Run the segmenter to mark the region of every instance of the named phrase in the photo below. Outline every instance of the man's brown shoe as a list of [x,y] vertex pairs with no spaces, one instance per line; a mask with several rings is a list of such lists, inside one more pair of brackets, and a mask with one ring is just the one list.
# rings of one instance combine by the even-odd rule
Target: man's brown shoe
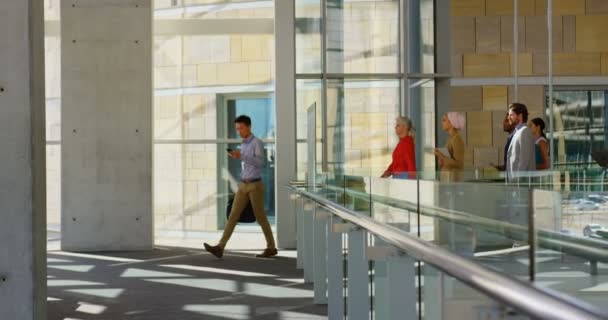
[[276,248],[267,248],[260,254],[256,255],[256,257],[265,258],[269,258],[274,256],[277,255],[278,252]]
[[215,257],[220,258],[224,255],[223,254],[224,249],[218,245],[216,246],[212,246],[206,243],[204,243],[204,246],[205,250],[214,255]]

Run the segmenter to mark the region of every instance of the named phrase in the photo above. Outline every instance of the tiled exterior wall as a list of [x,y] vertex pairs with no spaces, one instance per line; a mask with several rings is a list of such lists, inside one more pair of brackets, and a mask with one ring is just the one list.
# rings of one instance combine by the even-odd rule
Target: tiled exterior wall
[[[327,103],[329,132],[328,137],[328,160],[330,164],[335,161],[343,162],[346,174],[380,175],[390,162],[391,153],[397,142],[394,132],[394,121],[399,109],[399,91],[395,86],[398,82],[388,84],[375,81],[348,81],[344,83],[330,81],[328,85],[328,99]],[[371,0],[369,1],[347,1],[339,8],[328,7],[328,36],[327,73],[398,73],[398,41],[399,27],[398,0]],[[320,73],[320,34],[302,32],[297,34],[297,70],[301,73]],[[305,138],[305,130],[306,108],[315,101],[321,107],[320,91],[299,88],[297,94],[299,138]],[[296,11],[296,18],[317,18],[321,15],[318,6],[298,5]],[[336,134],[332,128],[336,123],[338,115],[344,120],[343,129]],[[301,159],[298,165],[299,172],[307,159]],[[344,106],[344,110],[337,111],[338,103]],[[343,154],[344,158],[340,160],[334,157]],[[298,150],[306,149],[302,144]],[[317,150],[319,156],[322,150]]]
[[[513,75],[513,1],[493,0],[451,0],[452,53],[453,57],[452,72],[455,77],[505,77]],[[554,76],[608,75],[608,38],[603,34],[608,28],[608,2],[600,0],[555,0],[553,12],[553,34],[552,38],[554,57]],[[547,53],[548,49],[546,11],[546,0],[520,0],[519,5],[519,75],[524,76],[541,76],[547,74]]]
[[[511,77],[514,69],[513,0],[451,0],[452,77],[456,78]],[[608,38],[604,35],[608,27],[608,1],[598,0],[553,0],[553,75],[558,76],[597,76],[608,75]],[[451,110],[467,112],[467,154],[465,165],[469,168],[479,168],[491,163],[501,163],[506,134],[502,133],[502,122],[509,103],[513,101],[513,88],[505,86],[477,86],[473,87],[452,87]],[[519,10],[518,37],[519,55],[518,72],[520,76],[547,76],[548,64],[547,0],[519,0]],[[543,116],[544,86],[519,86],[519,100],[528,106],[531,118]]]
[[[504,146],[508,135],[503,132],[502,124],[507,110],[508,103],[513,100],[514,88],[510,86],[466,86],[462,87],[452,87],[451,94],[451,110],[466,113],[467,127],[463,135],[466,144],[465,163],[465,168],[482,168],[487,166],[491,163],[498,164],[503,162]],[[527,105],[530,113],[529,119],[542,116],[544,93],[544,86],[519,86],[519,101]]]

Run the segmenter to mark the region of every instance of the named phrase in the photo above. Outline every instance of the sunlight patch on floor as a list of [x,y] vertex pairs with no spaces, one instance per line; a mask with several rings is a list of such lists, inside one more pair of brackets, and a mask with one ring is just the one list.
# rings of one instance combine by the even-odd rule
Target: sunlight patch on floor
[[83,302],[78,302],[79,306],[76,310],[78,312],[97,315],[102,314],[107,308],[106,306],[89,303]]
[[103,298],[117,298],[126,290],[122,289],[68,289],[70,290],[66,290],[66,291],[83,295],[85,295]]
[[84,272],[82,273],[88,272],[95,268],[95,266],[93,265],[48,265],[48,268],[57,269],[66,271],[79,272]]
[[186,265],[161,265],[161,267],[172,268],[187,270],[206,272],[213,273],[226,274],[239,276],[252,277],[276,277],[276,275],[262,273],[234,270],[217,268]]
[[121,278],[158,278],[181,277],[189,277],[189,275],[180,274],[156,271],[144,270],[146,269],[129,268],[122,273]]
[[210,305],[198,304],[196,305],[185,305],[183,310],[196,313],[203,315],[213,316],[220,317],[228,319],[240,320],[244,320],[251,319],[251,312],[249,306],[245,305]]

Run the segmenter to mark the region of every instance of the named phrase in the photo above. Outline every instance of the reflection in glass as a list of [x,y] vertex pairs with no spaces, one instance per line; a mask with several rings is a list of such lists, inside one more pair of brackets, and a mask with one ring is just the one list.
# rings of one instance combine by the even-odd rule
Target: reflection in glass
[[322,103],[321,80],[296,80],[296,124],[297,128],[296,132],[296,136],[298,140],[297,149],[297,168],[298,180],[304,180],[306,171],[308,155],[307,148],[307,141],[303,141],[308,138],[308,108],[314,105],[316,109],[316,136],[317,140],[316,147],[316,152],[317,164],[320,165],[322,157],[322,145],[321,136],[322,138],[321,125]]
[[399,73],[398,66],[399,40],[399,1],[395,0],[346,1],[342,0],[327,0],[327,49],[326,53],[327,59],[327,72],[332,73]]
[[554,101],[553,112],[554,132],[546,133],[550,139],[554,154],[554,165],[558,167],[571,166],[588,166],[595,163],[590,155],[595,151],[607,149],[608,143],[605,127],[605,113],[608,91],[592,91],[588,90],[572,91],[561,91],[554,91],[553,97]]
[[411,27],[410,34],[410,64],[411,72],[416,73],[435,73],[434,52],[434,0],[416,0],[410,2],[410,10]]
[[[587,191],[560,192],[541,190],[534,190],[535,205],[534,209],[536,236],[538,240],[538,248],[536,252],[536,281],[540,286],[572,296],[598,307],[608,312],[606,304],[606,288],[608,288],[608,279],[605,274],[606,267],[605,258],[598,257],[595,253],[606,254],[608,250],[608,192],[602,190],[605,184],[596,182],[597,177],[590,176],[588,180],[578,182],[587,185]],[[551,194],[557,194],[557,197],[550,197]],[[551,245],[560,242],[559,246]]]
[[203,1],[173,0],[165,0],[163,1],[154,1],[154,9],[155,19],[248,19],[273,18],[274,14],[273,9],[273,0],[256,0],[252,1],[248,0],[207,0]]
[[338,175],[348,172],[350,174],[381,175],[390,161],[392,151],[397,142],[397,138],[394,132],[394,125],[395,119],[398,115],[399,97],[399,82],[390,80],[332,80],[328,82],[327,95],[327,139],[329,171],[333,172]]
[[[410,104],[415,107],[410,108],[410,115],[416,131],[416,144],[417,166],[418,170],[428,173],[425,178],[432,178],[432,175],[435,171],[435,160],[434,149],[436,146],[436,129],[435,92],[435,81],[430,79],[410,90]],[[410,87],[418,81],[410,80]]]
[[321,7],[320,0],[296,0],[295,4],[296,32],[296,73],[321,73]]
[[462,319],[512,319],[525,320],[529,318],[514,311],[510,308],[501,304],[482,293],[472,288],[452,277],[441,272],[435,268],[429,265],[424,265],[422,269],[422,276],[424,279],[424,286],[422,287],[421,306],[422,319],[427,320]]

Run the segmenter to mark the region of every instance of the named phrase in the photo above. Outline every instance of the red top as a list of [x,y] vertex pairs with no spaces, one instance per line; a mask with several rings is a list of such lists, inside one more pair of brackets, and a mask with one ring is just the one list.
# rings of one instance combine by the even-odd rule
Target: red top
[[416,172],[415,151],[413,138],[410,136],[406,136],[401,138],[398,144],[392,154],[392,162],[389,166],[386,171],[394,175],[396,175],[408,172]]

